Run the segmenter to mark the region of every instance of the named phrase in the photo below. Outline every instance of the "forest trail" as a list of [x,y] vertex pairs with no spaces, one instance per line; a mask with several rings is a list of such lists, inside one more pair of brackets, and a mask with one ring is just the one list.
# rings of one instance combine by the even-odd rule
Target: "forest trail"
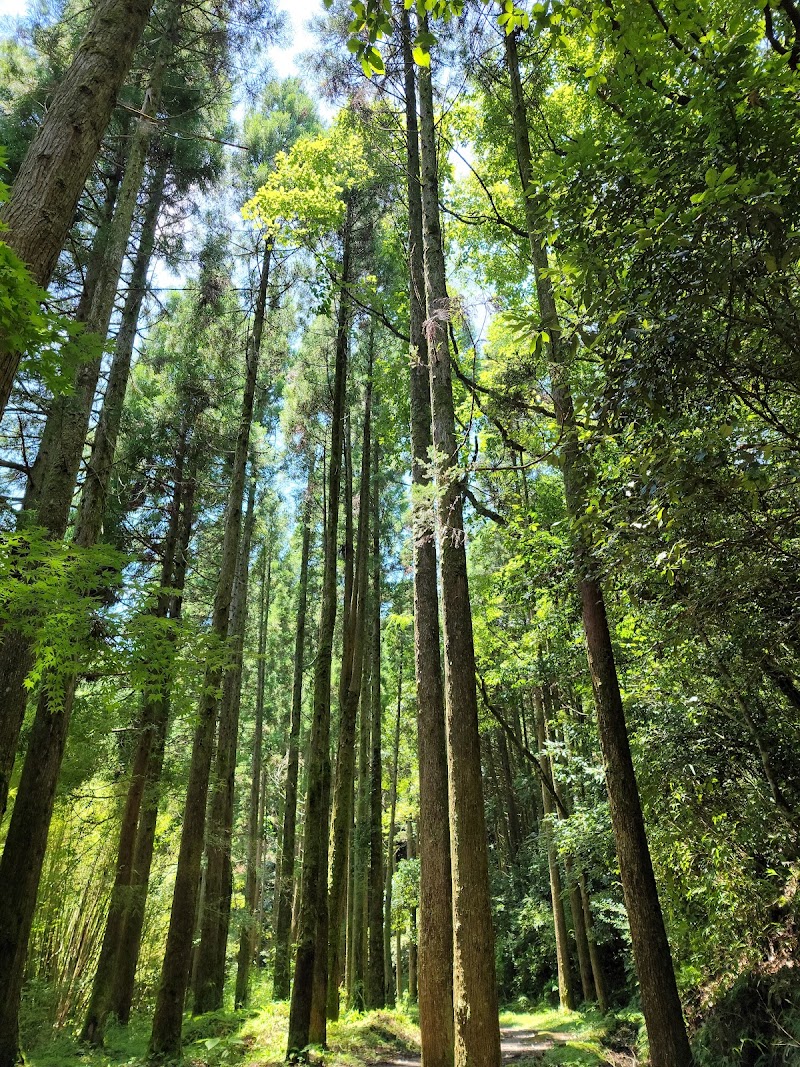
[[[520,1060],[541,1055],[558,1044],[568,1044],[581,1038],[578,1033],[567,1033],[551,1034],[524,1027],[501,1027],[501,1046],[503,1063],[514,1063]],[[421,1060],[420,1055],[405,1051],[393,1057],[381,1059],[374,1067],[419,1067]]]

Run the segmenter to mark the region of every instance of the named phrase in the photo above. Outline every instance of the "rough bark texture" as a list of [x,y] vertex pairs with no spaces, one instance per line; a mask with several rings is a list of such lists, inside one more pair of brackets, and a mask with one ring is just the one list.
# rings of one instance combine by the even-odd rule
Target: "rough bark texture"
[[346,914],[348,858],[353,821],[353,783],[355,768],[356,721],[362,685],[367,615],[366,608],[370,494],[372,372],[371,355],[366,390],[359,497],[359,509],[354,577],[350,587],[350,606],[347,615],[349,634],[345,643],[340,692],[340,709],[333,808],[333,828],[329,904],[329,927],[327,1015],[330,1020],[337,1020],[339,1015],[339,987],[341,979],[341,931]]
[[316,968],[318,985],[322,985],[322,1019],[318,1015],[315,1037],[324,1036],[325,982],[319,982],[320,973],[327,970],[327,906],[328,820],[330,781],[330,715],[333,642],[337,605],[336,586],[337,548],[344,409],[350,315],[350,302],[347,290],[350,277],[351,238],[353,219],[352,202],[349,201],[343,235],[342,279],[338,318],[328,478],[327,513],[324,541],[324,564],[318,646],[314,680],[314,696],[309,759],[298,934],[290,1012],[287,1056],[295,1055],[307,1046],[312,1032],[312,1004]]
[[421,170],[427,307],[433,345],[430,362],[433,442],[437,457],[438,525],[443,612],[453,903],[454,963],[453,967],[454,1055],[457,1067],[476,1064],[486,1067],[500,1064],[500,1042],[484,804],[481,772],[474,650],[462,513],[463,487],[459,473],[447,325],[449,307],[439,209],[439,194],[432,84],[429,68],[421,68],[419,77]]
[[193,1011],[196,1015],[221,1009],[222,1005],[231,896],[231,849],[235,769],[238,744],[243,645],[247,616],[247,601],[251,543],[255,519],[255,481],[251,479],[239,550],[239,557],[231,602],[228,638],[230,657],[224,676],[219,718],[218,738],[210,807],[206,833],[206,884],[195,975]]
[[288,1000],[290,989],[290,944],[295,862],[300,732],[302,711],[303,669],[307,607],[308,576],[311,541],[311,500],[313,467],[309,471],[303,528],[296,622],[291,717],[290,722],[281,853],[282,857],[275,929],[275,943],[273,989],[273,999]]
[[265,546],[262,550],[263,555],[259,612],[255,717],[248,810],[247,847],[247,865],[245,891],[245,914],[242,918],[237,963],[237,973],[234,1002],[237,1009],[246,1006],[248,999],[249,973],[256,946],[257,926],[259,815],[262,767],[264,696],[266,669],[266,647],[269,616],[272,556],[271,549]]
[[[149,1047],[151,1058],[180,1055],[183,1007],[188,983],[205,825],[207,797],[217,713],[216,692],[221,688],[223,669],[218,657],[213,656],[207,666],[194,736],[176,879],[166,946]],[[231,601],[241,533],[241,521],[246,469],[253,412],[271,253],[269,242],[265,249],[254,326],[246,356],[246,375],[224,529],[220,567],[212,614],[212,632],[220,643],[227,639]]]
[[[591,550],[577,534],[574,540],[577,585],[579,591],[616,847],[653,1067],[686,1067],[693,1062],[673,969],[672,960],[651,861],[627,731],[603,596]],[[564,353],[560,343],[560,325],[551,281],[547,278],[548,254],[542,243],[533,200],[527,195],[531,187],[532,169],[525,100],[521,83],[515,33],[505,37],[506,59],[512,94],[514,137],[542,322],[549,335],[551,392],[562,439],[560,461],[564,477],[567,511],[573,519],[582,512],[585,501],[583,466],[585,462],[578,439]]]
[[422,326],[425,319],[425,291],[422,212],[415,75],[411,51],[409,17],[404,11],[402,31],[405,73],[405,101],[407,136],[407,179],[409,210],[410,335],[410,410],[411,414],[414,591],[414,642],[417,708],[420,806],[420,941],[418,961],[419,1008],[422,1054],[426,1067],[451,1067],[453,1062],[452,951],[452,898],[445,719],[440,646],[438,584],[434,519],[429,501],[425,499],[430,485],[431,411],[427,340]]
[[[73,220],[78,201],[94,161],[117,98],[150,13],[151,0],[104,0],[96,4],[86,33],[48,109],[40,129],[25,158],[0,216],[9,228],[3,239],[29,267],[36,284],[47,287]],[[5,409],[21,355],[0,338],[0,413]]]

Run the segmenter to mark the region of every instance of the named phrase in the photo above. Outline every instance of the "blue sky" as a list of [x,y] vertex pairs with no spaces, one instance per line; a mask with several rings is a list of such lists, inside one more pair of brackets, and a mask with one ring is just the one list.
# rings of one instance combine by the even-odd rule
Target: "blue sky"
[[[322,10],[322,0],[276,0],[276,6],[287,14],[292,27],[293,37],[291,44],[271,50],[271,57],[277,76],[284,77],[296,73],[295,56],[309,49],[314,41],[306,30],[306,24],[310,18]],[[29,0],[0,0],[0,16],[19,16],[26,12]]]

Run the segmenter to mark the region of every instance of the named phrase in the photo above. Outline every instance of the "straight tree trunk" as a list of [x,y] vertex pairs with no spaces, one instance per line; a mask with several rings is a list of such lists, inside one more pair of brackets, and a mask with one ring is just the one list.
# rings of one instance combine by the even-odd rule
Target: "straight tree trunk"
[[266,647],[270,598],[272,551],[264,546],[262,550],[262,563],[258,642],[258,653],[256,689],[255,724],[251,768],[247,839],[247,865],[245,895],[245,914],[242,919],[237,964],[237,973],[234,1003],[236,1009],[247,1006],[250,968],[255,951],[257,923],[259,814],[262,767],[264,695],[266,668]]
[[598,1006],[602,1014],[607,1014],[609,1007],[604,978],[604,974],[595,938],[590,898],[584,873],[582,871],[579,876],[579,886],[585,926],[587,937],[594,985]]
[[404,10],[402,31],[405,77],[405,101],[407,140],[407,191],[409,207],[410,339],[410,409],[411,413],[414,595],[414,649],[416,684],[420,806],[420,939],[418,963],[419,1008],[422,1054],[426,1067],[452,1067],[454,1052],[453,1021],[453,974],[452,896],[445,717],[440,645],[438,583],[434,518],[429,500],[431,433],[431,406],[427,340],[422,326],[426,317],[421,188],[416,90],[408,11]]
[[[4,711],[0,719],[0,821],[6,811],[8,792],[18,746],[20,732],[28,700],[28,692],[23,683],[33,665],[33,651],[31,643],[25,636],[11,629],[6,629],[0,644],[0,695]],[[120,152],[106,181],[106,194],[93,240],[77,314],[78,320],[83,321],[101,270],[104,251],[124,170],[124,152]],[[27,522],[29,513],[35,512],[37,495],[34,491],[35,473],[41,466],[38,455],[27,484],[19,526]]]
[[349,638],[345,643],[340,692],[340,709],[333,808],[333,829],[329,902],[329,926],[327,1018],[335,1021],[339,1015],[339,989],[341,978],[341,940],[340,933],[346,916],[347,859],[350,849],[353,821],[353,783],[355,768],[356,721],[362,685],[367,615],[366,602],[368,570],[367,566],[370,508],[371,424],[372,388],[372,339],[370,335],[370,361],[366,386],[359,499],[359,510],[354,577],[351,583],[348,617]]
[[[570,969],[569,945],[561,876],[555,845],[552,838],[552,827],[548,819],[555,815],[555,806],[552,794],[542,784],[542,802],[545,819],[542,827],[545,839],[548,861],[552,910],[555,934],[559,996],[560,1007],[565,1010],[574,1010],[575,1002]],[[536,689],[534,696],[537,714],[537,735],[539,750],[539,760],[549,779],[553,781],[551,765],[546,748],[546,727],[544,707],[541,692]]]
[[[28,267],[35,283],[44,289],[49,283],[59,255],[65,243],[86,180],[97,155],[121,87],[127,75],[150,13],[151,0],[103,0],[96,4],[85,35],[51,102],[39,131],[25,157],[0,218],[9,227],[3,238]],[[6,338],[0,338],[0,413],[5,409],[21,355]]]
[[[384,898],[384,974],[387,1006],[392,1006],[396,1003],[395,984],[392,980],[392,967],[391,944],[392,917],[391,913],[392,901],[393,876],[395,871],[395,842],[397,795],[403,682],[403,647],[401,634],[399,639],[397,707],[393,747],[393,759],[390,789],[390,816],[387,849],[386,880]],[[397,982],[399,987],[401,966],[399,940],[397,941]]]
[[289,999],[289,981],[290,945],[295,863],[300,732],[301,728],[304,654],[307,610],[308,577],[312,527],[311,507],[312,503],[313,459],[309,468],[303,524],[300,573],[298,587],[291,712],[281,847],[282,860],[275,926],[275,944],[273,982],[273,999],[278,1000]]
[[[159,730],[163,732],[161,718],[166,692],[154,698],[148,697],[143,700],[136,747],[121,821],[114,883],[91,995],[80,1037],[81,1041],[96,1045],[102,1044],[104,1028],[110,1009],[110,996],[118,956],[127,900],[132,882],[137,833],[153,750]],[[167,618],[170,598],[168,591],[172,585],[182,523],[182,499],[185,495],[184,472],[189,427],[184,421],[175,458],[175,477],[169,524],[164,542],[160,589],[153,614],[155,618]]]
[[484,805],[481,770],[474,650],[463,524],[463,484],[459,472],[447,324],[441,316],[450,317],[439,206],[439,191],[431,68],[421,67],[419,77],[420,145],[427,310],[433,349],[430,360],[433,443],[435,452],[444,638],[454,938],[453,989],[454,1011],[454,1057],[457,1067],[475,1063],[499,1067],[501,1057]]
[[[349,198],[343,234],[342,278],[337,329],[324,553],[322,596],[317,657],[315,666],[313,712],[310,743],[298,933],[290,1013],[287,1055],[297,1054],[307,1046],[311,1037],[324,1043],[327,957],[327,891],[330,775],[330,715],[333,642],[337,605],[336,584],[339,505],[350,314],[349,292],[353,205]],[[317,1017],[312,1031],[312,1001],[314,996],[315,968],[318,972]]]
[[238,744],[243,645],[246,626],[251,544],[255,520],[255,478],[252,474],[239,548],[239,558],[232,596],[228,630],[229,660],[224,676],[219,718],[218,739],[206,836],[206,889],[201,919],[201,929],[194,988],[193,1014],[197,1015],[220,1009],[222,1005],[231,896],[231,855],[235,767]]
[[[409,998],[412,1003],[416,1002],[418,998],[417,959],[417,908],[411,908],[409,916],[409,933],[408,952]],[[416,844],[413,825],[413,821],[410,817],[407,824],[408,859],[417,859]]]
[[[207,664],[194,737],[172,909],[149,1047],[151,1059],[180,1056],[183,1008],[188,981],[202,855],[211,760],[217,716],[217,693],[222,684],[223,668],[218,656],[213,653]],[[261,339],[263,328],[272,244],[268,241],[265,247],[253,329],[246,355],[246,375],[225,520],[219,573],[212,615],[212,632],[220,645],[227,640],[231,602],[241,534],[241,522],[247,460],[254,406]]]
[[157,154],[156,165],[150,184],[144,219],[121,319],[121,324],[115,340],[115,349],[98,424],[95,431],[91,454],[83,487],[78,520],[81,535],[87,544],[93,544],[100,536],[112,466],[120,427],[141,309],[147,292],[147,277],[154,248],[157,228],[171,156],[170,152],[161,149]]
[[[161,780],[170,708],[170,687],[166,686],[162,693],[151,696],[152,707],[147,718],[155,724],[136,840],[130,880],[120,927],[119,942],[109,995],[108,1013],[125,1025],[129,1022],[134,990],[135,975],[140,949],[161,790]],[[195,441],[182,499],[181,524],[171,583],[167,615],[174,622],[180,621],[188,561],[188,551],[192,533],[197,466],[199,461],[198,445]],[[176,636],[172,630],[171,641]]]
[[[27,512],[35,511],[38,524],[44,527],[55,541],[65,535],[103,356],[99,353],[78,366],[72,390],[54,398],[23,502],[23,523]],[[79,305],[78,314],[88,330],[105,339],[144,170],[152,123],[141,121],[136,126],[120,189],[112,180],[109,206],[115,206],[114,216],[107,229],[101,225],[96,253],[102,252],[102,267],[91,272],[93,281]],[[11,631],[6,635],[0,655],[0,674],[7,699],[0,736],[0,810],[5,808],[8,785],[28,695],[23,683],[34,661],[30,641]],[[145,114],[152,114],[159,102],[165,69],[174,48],[177,20],[159,50],[142,107]],[[95,542],[102,519],[101,500],[94,500],[79,516],[75,542],[86,548]],[[114,451],[106,447],[107,461],[104,471],[97,470],[97,486],[107,482]],[[60,727],[67,731],[70,699],[60,719]],[[0,338],[0,379],[2,374],[3,350]],[[146,253],[147,229],[142,233]]]
[[[27,950],[53,806],[78,677],[71,675],[55,686],[46,684],[42,687],[0,869],[0,891],[4,900],[0,912],[0,971],[7,979],[0,995],[0,1067],[18,1058],[18,1014]],[[100,368],[99,356],[79,365],[74,394],[57,397],[49,416],[41,447],[45,450],[36,520],[54,540],[64,536]],[[113,280],[101,274],[94,292],[86,325],[105,339],[137,194],[141,181],[149,136],[139,122],[129,156],[104,257],[104,270],[110,270]],[[144,107],[153,109],[158,103],[166,62],[156,61]],[[85,548],[92,543],[88,526],[95,516],[88,512],[76,529],[75,541]],[[165,37],[158,55],[170,55],[175,35]],[[45,447],[49,431],[50,443]]]
[[[672,959],[655,881],[631,753],[602,588],[597,577],[597,564],[590,547],[578,532],[573,537],[577,583],[580,599],[615,841],[653,1067],[688,1067],[693,1061],[674,974]],[[506,61],[511,89],[515,143],[542,322],[549,335],[551,391],[561,438],[560,457],[568,513],[574,521],[585,509],[585,458],[578,438],[565,354],[560,342],[560,325],[551,281],[546,273],[549,261],[537,218],[532,193],[532,167],[525,101],[520,75],[515,33],[505,36]]]
[[371,732],[369,863],[367,981],[367,1007],[376,1009],[385,1007],[384,961],[384,883],[382,821],[382,714],[381,667],[381,567],[380,544],[379,444],[376,433],[373,443],[372,568],[372,617],[370,657],[371,661],[369,694],[371,709]]
[[[366,1005],[368,913],[368,886],[370,855],[370,768],[369,761],[371,686],[372,663],[370,656],[367,662],[361,696],[359,735],[359,754],[357,808],[354,842],[353,891],[353,919],[351,952],[352,958],[352,991],[351,1006],[358,1011],[363,1011]],[[383,984],[383,961],[381,944],[381,984]],[[370,622],[370,642],[371,640],[374,615]]]

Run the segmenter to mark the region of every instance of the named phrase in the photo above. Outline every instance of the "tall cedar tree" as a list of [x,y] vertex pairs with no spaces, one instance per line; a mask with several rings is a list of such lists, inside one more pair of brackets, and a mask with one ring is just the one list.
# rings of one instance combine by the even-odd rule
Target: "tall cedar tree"
[[[180,1055],[183,1009],[188,982],[205,826],[206,808],[218,703],[216,695],[223,681],[223,663],[213,652],[206,667],[193,744],[176,879],[168,934],[149,1047],[151,1058]],[[252,332],[246,351],[246,374],[226,512],[220,566],[212,614],[212,633],[222,647],[227,639],[232,595],[240,542],[246,469],[254,407],[261,341],[266,310],[272,248],[272,242],[268,240],[264,250]]]
[[284,816],[281,840],[281,866],[275,925],[275,945],[273,965],[273,997],[277,1000],[288,1000],[290,989],[290,946],[295,863],[300,739],[302,716],[303,676],[309,569],[312,534],[312,495],[314,466],[313,458],[309,467],[303,518],[300,571],[298,585],[290,726],[287,747],[287,766],[284,799]]
[[[590,546],[579,532],[573,538],[574,558],[606,776],[608,795],[621,877],[653,1067],[687,1067],[693,1062],[674,974],[671,955],[652,866],[631,753],[602,588],[597,577],[597,565]],[[549,335],[548,349],[552,397],[561,438],[560,455],[567,509],[573,521],[586,509],[586,458],[580,446],[553,287],[547,272],[549,264],[532,196],[532,161],[527,122],[527,110],[520,75],[516,33],[505,35],[506,62],[511,87],[515,144],[542,323]]]
[[407,190],[409,209],[410,376],[414,579],[414,651],[417,700],[420,804],[420,941],[418,965],[419,1008],[422,1052],[427,1067],[451,1067],[453,1060],[453,970],[452,899],[446,734],[440,644],[438,582],[434,518],[430,502],[431,410],[427,339],[423,327],[425,316],[425,287],[421,185],[416,90],[409,15],[404,10],[402,30],[405,77],[405,104],[407,135]]
[[453,907],[453,946],[454,1062],[459,1067],[478,1062],[487,1066],[500,1064],[500,1046],[484,801],[482,785],[474,650],[463,522],[463,484],[459,472],[447,323],[450,317],[439,203],[436,132],[430,67],[422,67],[419,76],[420,146],[427,310],[432,348],[430,368],[433,447],[435,451],[444,639]]
[[[96,4],[85,35],[66,74],[54,96],[41,127],[24,160],[0,218],[9,227],[3,238],[27,266],[36,284],[46,288],[67,237],[81,193],[97,154],[121,87],[127,75],[150,13],[151,0],[103,0]],[[7,340],[0,337],[0,412],[5,410],[21,356]]]
[[[353,223],[353,193],[348,198],[342,237],[341,279],[337,328],[329,458],[322,589],[317,657],[315,667],[312,723],[311,728],[297,941],[290,1011],[287,1058],[295,1056],[308,1045],[312,1032],[312,1001],[314,997],[315,970],[327,975],[328,861],[328,823],[330,780],[330,729],[331,673],[337,602],[337,554],[345,403],[350,317],[349,285]],[[314,1040],[324,1044],[325,1030],[326,981],[318,982]]]

